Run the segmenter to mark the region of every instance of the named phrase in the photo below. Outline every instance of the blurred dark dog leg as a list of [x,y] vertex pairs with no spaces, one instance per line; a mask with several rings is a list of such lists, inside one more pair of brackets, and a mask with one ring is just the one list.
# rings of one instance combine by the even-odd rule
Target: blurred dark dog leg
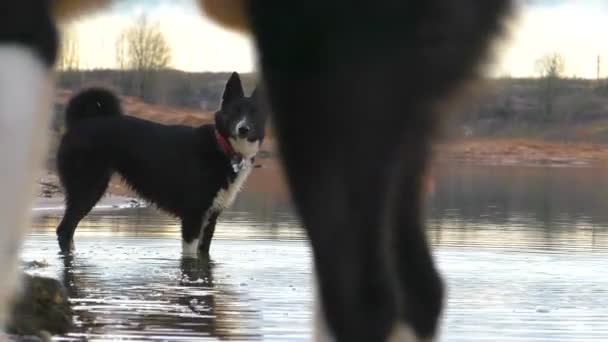
[[311,239],[323,312],[331,337],[341,341],[384,341],[389,339],[428,340],[434,337],[442,303],[442,284],[433,263],[422,223],[421,182],[430,154],[430,145],[438,119],[438,109],[468,81],[474,78],[491,40],[501,29],[501,16],[507,12],[510,0],[440,0],[382,1],[355,3],[348,1],[331,1],[284,2],[267,0],[250,2],[251,22],[259,53],[261,68],[273,110],[280,149],[295,204]]

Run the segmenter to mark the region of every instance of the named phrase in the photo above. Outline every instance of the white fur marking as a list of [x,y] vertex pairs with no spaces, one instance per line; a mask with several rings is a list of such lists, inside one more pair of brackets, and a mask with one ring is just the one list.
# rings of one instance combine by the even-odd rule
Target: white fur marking
[[250,142],[245,138],[234,138],[230,137],[229,140],[231,145],[236,152],[240,154],[246,159],[250,159],[256,155],[259,150],[260,145],[259,141]]
[[208,211],[221,211],[231,206],[251,171],[253,167],[250,159],[244,159],[242,163],[242,168],[238,173],[234,181],[229,184],[227,189],[220,189],[214,198],[212,206]]
[[425,339],[419,339],[414,332],[412,328],[405,324],[400,322],[396,322],[394,327],[386,342],[431,342],[431,340]]
[[235,128],[235,130],[234,134],[238,136],[239,131],[242,126],[246,124],[247,120],[244,118],[238,122]]
[[2,161],[0,172],[0,275],[0,329],[2,329],[6,319],[7,302],[13,294],[17,281],[18,258],[22,240],[29,224],[29,212],[33,196],[36,177],[41,168],[48,137],[48,127],[50,120],[52,92],[52,80],[50,72],[36,55],[29,49],[15,45],[0,45],[0,157]]
[[242,163],[242,167],[233,182],[229,183],[228,188],[219,190],[214,199],[211,206],[204,215],[203,224],[200,231],[198,241],[201,242],[203,241],[202,237],[207,226],[212,212],[220,212],[230,207],[236,198],[248,176],[253,168],[253,165],[250,159],[244,159]]
[[199,241],[199,239],[194,239],[192,242],[188,243],[186,241],[182,240],[182,252],[183,256],[187,256],[196,257],[198,249]]

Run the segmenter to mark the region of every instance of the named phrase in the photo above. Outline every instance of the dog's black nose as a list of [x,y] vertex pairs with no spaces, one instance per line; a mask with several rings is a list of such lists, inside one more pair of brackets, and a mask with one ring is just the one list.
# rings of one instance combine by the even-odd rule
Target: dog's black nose
[[246,125],[243,125],[238,128],[238,133],[239,137],[246,137],[250,131],[251,130],[250,126]]

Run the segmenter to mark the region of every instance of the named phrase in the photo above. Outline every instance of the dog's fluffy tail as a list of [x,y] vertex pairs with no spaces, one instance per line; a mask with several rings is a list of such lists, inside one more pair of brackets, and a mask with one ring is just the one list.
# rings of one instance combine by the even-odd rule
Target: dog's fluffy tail
[[122,115],[122,110],[120,100],[114,93],[109,90],[101,88],[90,88],[80,92],[69,101],[66,111],[66,124],[68,129],[72,128],[80,121],[95,117],[110,117]]

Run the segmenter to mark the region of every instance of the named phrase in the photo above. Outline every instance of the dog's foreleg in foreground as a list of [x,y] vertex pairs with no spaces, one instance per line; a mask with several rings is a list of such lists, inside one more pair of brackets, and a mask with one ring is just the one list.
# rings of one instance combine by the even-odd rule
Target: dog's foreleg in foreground
[[18,261],[21,244],[29,222],[29,212],[37,173],[40,168],[47,143],[52,94],[52,85],[51,66],[55,58],[57,42],[56,33],[48,14],[48,9],[37,1],[9,2],[0,6],[0,31],[3,35],[0,41],[0,229],[0,323],[4,329],[8,307],[19,279],[17,275]]

